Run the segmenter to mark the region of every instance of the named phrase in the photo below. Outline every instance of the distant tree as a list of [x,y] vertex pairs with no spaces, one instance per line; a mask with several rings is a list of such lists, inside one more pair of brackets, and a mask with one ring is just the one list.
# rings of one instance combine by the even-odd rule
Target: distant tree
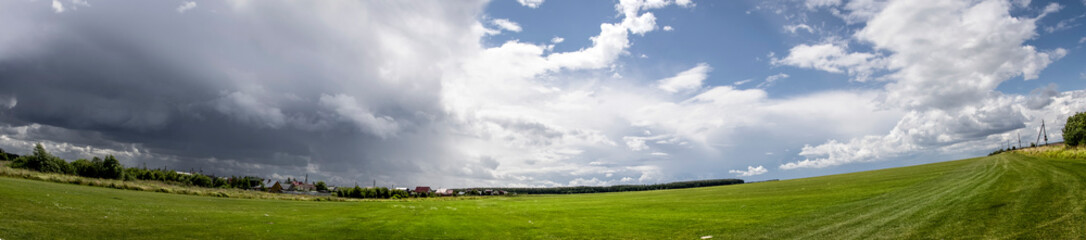
[[316,190],[321,191],[327,191],[328,189],[328,188],[325,182],[321,181],[317,181],[315,184],[315,186]]
[[205,187],[213,187],[213,181],[210,177],[200,174],[193,174],[192,180],[192,184],[196,186]]
[[223,178],[217,177],[216,177],[212,179],[214,180],[213,186],[219,188],[225,188],[229,187],[229,184],[227,180]]
[[109,179],[124,179],[124,168],[115,157],[111,155],[107,155],[103,161],[102,160],[102,165],[99,171],[99,177]]
[[1086,112],[1080,112],[1068,117],[1063,129],[1063,137],[1066,145],[1071,146],[1086,145]]
[[363,189],[356,185],[353,189],[350,190],[349,197],[358,198],[363,198]]
[[80,176],[94,178],[98,178],[98,167],[92,162],[88,160],[84,159],[79,159],[71,163],[74,168],[76,169],[76,173]]

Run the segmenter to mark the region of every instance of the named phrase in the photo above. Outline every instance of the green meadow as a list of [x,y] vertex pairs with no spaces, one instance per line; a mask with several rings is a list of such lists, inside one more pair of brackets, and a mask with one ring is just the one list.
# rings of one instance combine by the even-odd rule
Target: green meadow
[[566,195],[528,195],[455,200],[442,199],[403,201],[327,202],[224,198],[126,190],[0,177],[0,239],[121,239],[125,238],[210,239],[609,239],[698,239],[709,235],[714,239],[849,239],[912,238],[935,239],[1080,239],[1086,237],[1086,160],[1050,158],[1007,153],[993,156],[898,168],[792,180],[676,190]]

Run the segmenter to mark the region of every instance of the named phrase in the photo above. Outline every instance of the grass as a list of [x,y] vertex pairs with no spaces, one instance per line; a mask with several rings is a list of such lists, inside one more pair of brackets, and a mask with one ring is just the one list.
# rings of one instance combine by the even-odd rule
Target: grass
[[1086,146],[1069,147],[1062,143],[1021,149],[1014,151],[1016,152],[1027,155],[1052,158],[1073,159],[1086,160]]
[[1070,239],[1086,237],[1086,161],[1001,153],[994,156],[891,169],[802,179],[690,189],[571,195],[544,195],[441,201],[318,202],[220,198],[91,187],[14,178],[0,178],[0,239],[168,238],[257,239],[384,239],[417,238],[468,239],[694,239],[711,235],[715,239],[761,239],[984,238]]

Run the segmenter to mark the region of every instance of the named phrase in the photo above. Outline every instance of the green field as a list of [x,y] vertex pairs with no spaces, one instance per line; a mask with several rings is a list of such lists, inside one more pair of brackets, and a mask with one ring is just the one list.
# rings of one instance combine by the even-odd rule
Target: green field
[[172,238],[223,239],[339,239],[343,238],[542,239],[594,238],[615,239],[697,239],[705,235],[716,239],[787,238],[856,239],[887,238],[979,238],[1080,239],[1086,237],[1086,160],[1049,159],[1004,153],[996,156],[882,170],[793,180],[689,189],[573,195],[545,195],[442,201],[320,202],[218,198],[123,190],[0,177],[0,239]]

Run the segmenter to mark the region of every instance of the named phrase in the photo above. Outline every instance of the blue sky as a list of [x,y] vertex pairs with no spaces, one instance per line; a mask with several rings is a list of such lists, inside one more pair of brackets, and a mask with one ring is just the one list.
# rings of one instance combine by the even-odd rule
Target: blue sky
[[1020,136],[1031,142],[1042,120],[1047,122],[1054,141],[1067,115],[1086,110],[1086,66],[1082,47],[1086,40],[1086,1],[968,0],[607,1],[510,0],[466,2],[428,1],[411,2],[165,1],[128,3],[86,0],[0,2],[0,26],[11,33],[0,37],[0,149],[27,154],[35,142],[68,159],[114,154],[126,165],[168,166],[222,175],[253,175],[276,179],[306,176],[339,184],[374,181],[390,186],[427,185],[438,187],[493,186],[545,186],[643,184],[708,178],[789,179],[943,161],[983,155]]
[[[801,1],[715,1],[699,4],[692,8],[672,7],[652,11],[657,17],[657,25],[674,27],[675,31],[659,31],[633,38],[633,44],[623,62],[629,73],[651,79],[666,77],[670,74],[701,62],[706,62],[714,66],[714,74],[705,80],[707,85],[725,85],[748,79],[758,79],[785,72],[794,78],[790,84],[779,86],[768,92],[775,97],[844,88],[879,88],[882,84],[867,84],[848,81],[848,76],[807,69],[799,69],[768,64],[767,53],[785,53],[795,44],[820,42],[828,37],[844,37],[861,28],[863,24],[847,24],[826,9],[807,9]],[[589,38],[599,33],[596,23],[621,20],[614,10],[615,2],[550,1],[535,8],[526,7],[514,1],[495,1],[487,4],[485,17],[513,20],[526,30],[519,32],[509,32],[485,38],[483,43],[493,46],[512,40],[544,44],[557,36],[566,40],[555,46],[555,51],[573,51],[591,44]],[[1061,3],[1062,9],[1041,19],[1038,25],[1038,36],[1025,43],[1042,49],[1065,48],[1073,52],[1081,51],[1079,42],[1086,33],[1086,29],[1079,27],[1085,9],[1082,4],[1071,1]],[[1005,82],[998,87],[1000,92],[1023,94],[1049,83],[1056,83],[1066,89],[1083,89],[1086,85],[1079,76],[1086,68],[1077,62],[1082,62],[1082,54],[1069,54],[1063,59],[1046,68],[1045,77],[1026,82],[1020,78]],[[1050,1],[1032,1],[1027,8],[1019,8],[1012,11],[1017,17],[1035,17]],[[804,31],[789,32],[785,26],[803,24],[819,27],[819,32]],[[1068,22],[1067,27],[1049,33],[1044,28],[1054,27],[1061,22]],[[806,20],[795,20],[795,15],[803,15]],[[857,48],[868,50],[864,44],[856,44]],[[641,54],[652,57],[640,59]]]

